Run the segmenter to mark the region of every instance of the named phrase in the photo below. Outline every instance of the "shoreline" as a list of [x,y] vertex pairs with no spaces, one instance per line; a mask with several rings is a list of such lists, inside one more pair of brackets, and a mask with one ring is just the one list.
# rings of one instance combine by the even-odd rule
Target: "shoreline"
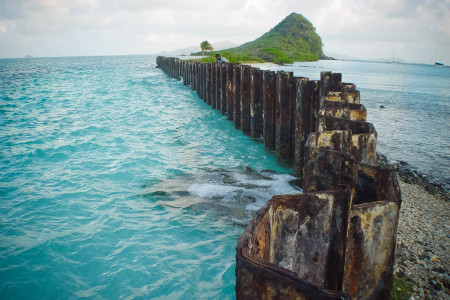
[[416,170],[412,170],[406,162],[389,162],[385,155],[377,153],[378,165],[395,171],[401,192],[402,198],[397,234],[394,265],[394,276],[401,277],[414,284],[411,299],[447,299],[450,295],[450,253],[446,250],[450,248],[450,227],[447,223],[450,218],[449,194],[447,189],[444,185],[431,181]]
[[449,189],[443,184],[430,179],[419,171],[417,170],[413,170],[409,164],[405,162],[401,161],[397,162],[390,162],[384,154],[377,153],[377,157],[378,165],[385,168],[396,171],[397,176],[405,183],[416,185],[422,187],[424,191],[433,195],[439,195],[448,202],[450,201]]
[[408,183],[403,180],[405,175],[400,175],[398,180],[402,196],[402,201],[397,232],[394,266],[394,275],[405,278],[414,284],[413,288],[412,299],[447,299],[450,295],[450,254],[448,250],[450,246],[450,240],[449,236],[450,228],[448,221],[450,217],[450,212],[448,198],[441,193],[434,194],[419,183]]

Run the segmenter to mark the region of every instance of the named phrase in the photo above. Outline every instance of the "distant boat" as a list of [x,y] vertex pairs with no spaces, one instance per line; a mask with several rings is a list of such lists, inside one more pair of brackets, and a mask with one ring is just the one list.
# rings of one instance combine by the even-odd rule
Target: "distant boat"
[[439,62],[435,62],[434,65],[439,66],[443,66],[444,64]]

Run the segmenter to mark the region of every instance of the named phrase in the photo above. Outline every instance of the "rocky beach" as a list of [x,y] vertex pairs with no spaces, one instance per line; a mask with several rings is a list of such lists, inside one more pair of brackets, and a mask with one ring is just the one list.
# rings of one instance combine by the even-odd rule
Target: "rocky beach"
[[449,197],[447,187],[428,180],[418,172],[410,170],[408,165],[402,162],[389,164],[384,156],[379,156],[379,163],[384,166],[396,170],[399,184],[401,189],[402,199],[398,229],[394,273],[398,277],[403,277],[414,284],[412,299],[450,299],[449,253],[450,243],[450,226],[447,222],[450,218]]

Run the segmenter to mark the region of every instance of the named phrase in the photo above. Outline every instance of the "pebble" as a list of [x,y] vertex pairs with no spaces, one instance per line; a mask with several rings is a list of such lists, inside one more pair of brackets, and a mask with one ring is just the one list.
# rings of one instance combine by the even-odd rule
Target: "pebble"
[[412,299],[450,299],[450,277],[449,270],[450,250],[449,228],[447,224],[450,219],[450,203],[448,198],[442,193],[433,194],[422,186],[405,182],[402,177],[398,176],[398,180],[402,195],[402,200],[397,235],[397,243],[394,270],[396,276],[406,276],[414,285]]

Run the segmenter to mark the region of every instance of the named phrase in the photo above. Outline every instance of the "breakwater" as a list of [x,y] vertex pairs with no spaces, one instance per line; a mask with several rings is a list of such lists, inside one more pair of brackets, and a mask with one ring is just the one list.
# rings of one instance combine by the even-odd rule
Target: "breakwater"
[[377,166],[376,149],[377,134],[373,125],[366,122],[366,109],[360,102],[360,95],[354,84],[342,82],[342,74],[322,71],[320,80],[315,81],[302,77],[294,77],[292,73],[265,71],[245,65],[190,62],[175,58],[157,57],[157,65],[170,76],[181,80],[198,93],[199,97],[233,121],[236,127],[252,138],[261,140],[268,149],[273,150],[280,160],[291,165],[300,179],[305,194],[275,196],[260,211],[239,239],[236,258],[236,296],[242,299],[287,297],[297,297],[309,299],[335,299],[339,298],[382,299],[388,298],[391,287],[396,235],[401,198],[395,174],[389,170]]

